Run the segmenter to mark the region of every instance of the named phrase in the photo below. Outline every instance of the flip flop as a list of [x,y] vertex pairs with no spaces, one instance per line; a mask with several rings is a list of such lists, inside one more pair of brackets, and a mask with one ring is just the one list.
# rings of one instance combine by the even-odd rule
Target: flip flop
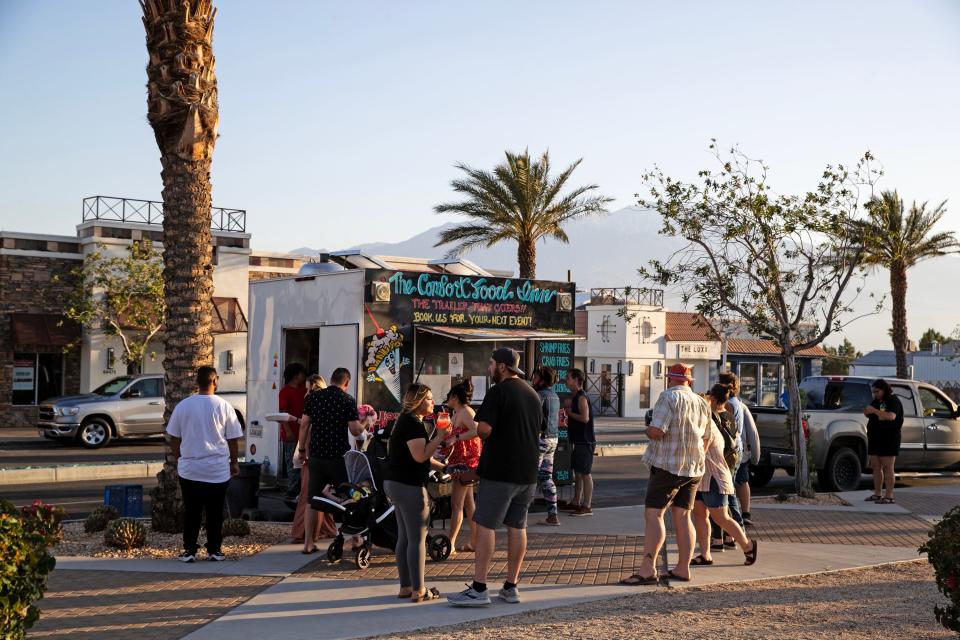
[[619,581],[620,585],[633,586],[638,586],[655,585],[659,583],[659,576],[656,574],[646,577],[636,573]]
[[427,589],[421,594],[411,594],[411,603],[417,603],[438,600],[440,597],[440,591],[436,588],[432,587]]
[[876,502],[882,500],[881,496],[877,495],[869,495],[865,500],[865,501],[870,502]]
[[311,555],[318,552],[320,548],[316,547],[315,547],[311,550],[302,550],[301,553],[305,555]]
[[691,566],[709,566],[714,564],[714,560],[706,560],[702,554],[694,558],[691,562]]
[[744,553],[745,559],[744,565],[749,566],[755,564],[757,560],[757,553],[758,541],[754,539],[752,542],[752,548],[749,552],[745,551]]
[[670,579],[683,582],[690,582],[692,577],[685,577],[675,574],[673,570],[668,570],[667,575]]
[[399,594],[396,596],[400,599],[405,599],[410,598],[414,595],[412,591],[409,593],[403,594]]

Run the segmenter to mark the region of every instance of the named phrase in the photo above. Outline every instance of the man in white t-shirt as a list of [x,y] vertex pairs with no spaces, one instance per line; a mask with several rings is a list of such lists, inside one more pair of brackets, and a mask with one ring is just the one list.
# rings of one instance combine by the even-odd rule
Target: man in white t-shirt
[[235,411],[228,402],[215,395],[218,379],[217,369],[204,365],[198,369],[196,378],[199,393],[182,400],[175,408],[166,427],[177,468],[184,507],[184,523],[183,532],[184,552],[177,558],[183,562],[194,562],[198,549],[198,540],[202,516],[205,511],[207,526],[207,558],[212,561],[221,561],[225,559],[221,551],[223,515],[227,486],[231,477],[239,473],[238,440],[243,434]]

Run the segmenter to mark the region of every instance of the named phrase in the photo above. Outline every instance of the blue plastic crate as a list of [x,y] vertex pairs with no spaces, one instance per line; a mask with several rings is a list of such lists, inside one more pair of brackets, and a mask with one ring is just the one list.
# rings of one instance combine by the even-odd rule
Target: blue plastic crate
[[106,485],[104,492],[104,504],[112,506],[117,509],[122,517],[138,518],[143,516],[143,485]]

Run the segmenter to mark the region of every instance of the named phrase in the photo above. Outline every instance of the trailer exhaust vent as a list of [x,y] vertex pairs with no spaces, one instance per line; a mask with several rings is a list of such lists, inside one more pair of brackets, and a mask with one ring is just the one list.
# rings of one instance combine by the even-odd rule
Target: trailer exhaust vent
[[391,298],[391,287],[389,282],[371,282],[371,300],[374,302],[389,302]]

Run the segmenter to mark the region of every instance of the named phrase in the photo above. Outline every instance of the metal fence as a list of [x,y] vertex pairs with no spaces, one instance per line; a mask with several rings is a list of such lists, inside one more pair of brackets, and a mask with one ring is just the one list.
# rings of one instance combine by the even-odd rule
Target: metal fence
[[602,305],[621,305],[632,304],[659,307],[663,306],[663,290],[657,289],[623,287],[621,288],[597,288],[591,289],[591,304]]
[[[93,196],[83,199],[82,210],[82,221],[98,220],[155,225],[161,225],[163,221],[163,202],[104,196]],[[246,210],[214,207],[211,210],[212,217],[211,226],[213,230],[231,232],[245,232]]]

